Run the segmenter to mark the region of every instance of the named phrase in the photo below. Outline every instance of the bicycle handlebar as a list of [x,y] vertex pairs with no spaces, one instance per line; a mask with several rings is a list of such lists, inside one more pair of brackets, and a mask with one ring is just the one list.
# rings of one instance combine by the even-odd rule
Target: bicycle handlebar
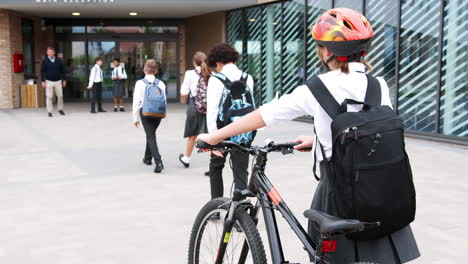
[[[271,152],[280,151],[284,154],[289,151],[293,151],[295,146],[301,144],[296,142],[291,142],[275,144],[274,142],[270,142],[270,143],[263,147],[258,147],[254,146],[250,147],[246,147],[230,141],[223,141],[215,145],[210,145],[202,141],[196,141],[196,147],[200,149],[223,150],[237,149],[238,150],[249,153],[254,153],[258,150],[262,150],[267,152]],[[310,151],[313,149],[310,147],[306,148],[299,149],[305,151]]]

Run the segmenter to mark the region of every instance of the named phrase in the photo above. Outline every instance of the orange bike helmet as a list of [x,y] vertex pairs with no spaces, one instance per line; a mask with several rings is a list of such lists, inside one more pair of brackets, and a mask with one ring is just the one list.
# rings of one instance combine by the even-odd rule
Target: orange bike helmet
[[370,48],[372,38],[374,34],[371,26],[367,19],[359,12],[348,8],[334,8],[327,11],[319,17],[315,25],[310,30],[314,39],[317,44],[327,47],[340,61],[350,61],[365,55]]

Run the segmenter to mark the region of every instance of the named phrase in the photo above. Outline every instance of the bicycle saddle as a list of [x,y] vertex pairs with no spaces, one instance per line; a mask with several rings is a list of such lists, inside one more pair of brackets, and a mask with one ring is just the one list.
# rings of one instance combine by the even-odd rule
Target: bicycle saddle
[[319,229],[321,234],[334,233],[346,233],[362,231],[365,227],[365,223],[361,222],[358,220],[345,219],[333,216],[327,214],[313,209],[309,209],[304,212],[304,216],[309,219],[313,221],[319,225]]

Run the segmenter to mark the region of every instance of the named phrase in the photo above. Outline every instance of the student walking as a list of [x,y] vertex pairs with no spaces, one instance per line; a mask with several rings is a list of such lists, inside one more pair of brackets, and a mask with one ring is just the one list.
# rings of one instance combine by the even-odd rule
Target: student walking
[[102,107],[102,92],[103,72],[101,66],[103,62],[101,58],[100,57],[96,57],[94,66],[91,70],[89,78],[88,89],[91,89],[92,92],[91,109],[90,113],[96,114],[96,108],[95,110],[96,102],[98,107],[97,111],[100,112],[106,112]]
[[[348,204],[350,200],[339,200],[337,195],[341,189],[334,189],[329,174],[338,172],[324,169],[330,166],[329,160],[332,156],[332,120],[328,106],[340,108],[338,102],[350,103],[340,116],[342,121],[347,112],[358,112],[370,114],[392,112],[388,86],[382,78],[374,78],[365,74],[366,68],[371,69],[362,58],[369,49],[374,34],[370,24],[366,18],[358,12],[347,8],[336,8],[325,12],[310,30],[316,43],[318,57],[329,71],[312,79],[311,86],[301,85],[290,94],[263,106],[257,111],[220,130],[198,136],[199,140],[213,145],[233,135],[276,124],[282,120],[290,120],[303,115],[313,116],[316,136],[298,136],[296,150],[315,145],[317,158],[314,163],[323,160],[320,173],[321,177],[312,202],[312,208],[330,214],[337,215],[338,208]],[[367,240],[355,240],[345,237],[338,239],[336,252],[325,255],[331,263],[343,263],[366,262],[386,264],[403,263],[417,258],[420,254],[410,226],[406,226],[381,237]],[[371,147],[365,149],[364,155],[366,158],[371,156],[375,159],[376,155],[385,155],[386,151],[379,148],[389,143],[389,134],[378,134],[368,142]],[[337,142],[341,145],[361,140],[363,131],[354,128],[348,135],[345,129]],[[388,109],[381,112],[369,112],[368,94],[373,94],[372,98],[381,103],[372,106],[378,109]],[[315,225],[309,223],[309,233],[315,241],[317,232]],[[406,201],[400,201],[401,197],[396,196],[392,202],[399,205]],[[356,173],[353,180],[355,183],[364,176]],[[343,179],[343,175],[333,174],[334,181]],[[370,188],[376,188],[377,180],[373,180]],[[404,167],[399,165],[388,169],[396,170]],[[322,101],[324,93],[328,101]],[[360,152],[352,152],[357,157]],[[407,188],[406,184],[399,187]],[[374,154],[377,148],[379,154]],[[396,181],[399,175],[394,175]],[[394,210],[394,214],[401,213]],[[355,102],[366,102],[359,104]]]
[[161,122],[161,119],[165,117],[167,100],[166,95],[166,85],[155,77],[158,71],[158,66],[154,58],[146,61],[144,68],[145,77],[142,79],[136,82],[133,97],[133,107],[132,109],[134,125],[138,128],[141,121],[146,135],[146,146],[143,161],[144,164],[151,165],[154,158],[155,163],[154,173],[160,173],[164,168],[162,160],[157,143],[156,132]]
[[113,88],[114,106],[114,112],[118,112],[118,103],[120,100],[120,112],[125,112],[123,105],[125,93],[125,84],[127,77],[127,75],[124,67],[120,66],[120,59],[118,58],[114,58],[113,62],[114,68],[112,71]]
[[185,155],[180,153],[179,160],[187,169],[190,164],[190,160],[194,147],[196,137],[200,134],[207,132],[206,117],[207,100],[206,97],[208,80],[210,76],[210,72],[206,63],[206,56],[202,51],[197,51],[194,55],[192,61],[195,68],[194,70],[190,70],[186,72],[180,91],[182,96],[189,97],[189,102],[186,113],[186,118],[184,136],[187,139]]
[[47,58],[44,59],[41,64],[41,81],[42,87],[46,89],[46,104],[49,117],[53,117],[52,113],[53,109],[53,100],[54,92],[57,97],[57,110],[61,115],[65,115],[63,108],[63,89],[66,85],[65,75],[64,68],[63,64],[61,60],[55,56],[56,53],[54,47],[48,47],[46,53],[47,51]]
[[[211,49],[208,56],[208,66],[216,69],[217,77],[211,77],[208,82],[207,101],[207,125],[209,133],[215,133],[215,131],[222,127],[218,119],[220,112],[220,103],[226,89],[226,82],[218,78],[224,78],[233,83],[237,81],[242,81],[246,88],[253,92],[254,81],[251,76],[242,72],[236,65],[236,63],[239,57],[239,53],[229,44],[224,43],[216,46]],[[228,153],[222,153],[218,151],[212,151],[209,172],[210,176],[211,196],[213,198],[222,197],[224,188],[223,183],[222,172],[225,165]],[[238,151],[232,151],[230,154],[235,185],[235,189],[246,189],[248,173],[249,154]]]

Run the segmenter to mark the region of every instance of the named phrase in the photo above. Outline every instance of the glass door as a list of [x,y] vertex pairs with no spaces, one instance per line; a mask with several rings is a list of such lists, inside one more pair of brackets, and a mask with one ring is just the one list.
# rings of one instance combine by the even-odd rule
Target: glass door
[[158,78],[163,81],[166,85],[166,91],[168,99],[178,99],[178,91],[177,87],[178,81],[179,70],[177,66],[177,45],[176,41],[151,41],[149,46],[149,50],[148,52],[149,58],[154,58],[157,62],[159,66],[158,71]]
[[102,85],[102,95],[103,99],[108,99],[112,98],[112,69],[111,67],[113,59],[117,56],[116,42],[112,41],[88,41],[88,59],[89,71],[95,64],[95,58],[100,57],[103,61],[101,68],[103,72],[104,79]]
[[62,60],[65,67],[65,73],[67,85],[63,90],[64,96],[66,100],[72,100],[82,98],[86,89],[87,84],[88,80],[88,73],[87,69],[85,41],[58,41],[58,55]]
[[146,52],[145,45],[144,41],[121,41],[119,46],[120,60],[124,67],[127,74],[127,78],[125,86],[128,92],[128,96],[132,96],[134,87],[137,80],[144,78],[144,74],[143,70],[144,64],[148,56]]

